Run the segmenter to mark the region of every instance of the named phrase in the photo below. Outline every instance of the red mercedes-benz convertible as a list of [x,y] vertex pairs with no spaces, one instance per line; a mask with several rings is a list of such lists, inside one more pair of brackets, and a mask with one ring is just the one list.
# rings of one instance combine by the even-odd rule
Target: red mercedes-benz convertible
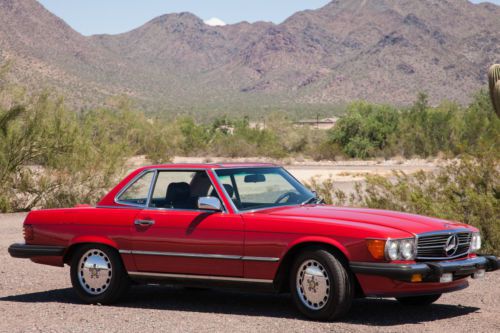
[[442,293],[459,290],[468,286],[467,277],[478,278],[499,268],[499,258],[475,254],[481,247],[481,239],[477,229],[465,224],[403,213],[369,209],[342,208],[325,205],[311,192],[280,166],[266,164],[185,164],[150,166],[134,171],[104,197],[96,207],[80,206],[74,208],[31,211],[24,222],[25,244],[12,244],[8,250],[13,257],[28,258],[37,263],[59,266],[71,265],[71,281],[76,292],[85,302],[108,304],[116,301],[124,294],[131,283],[179,283],[187,285],[245,286],[267,288],[280,292],[290,292],[298,309],[310,319],[331,320],[347,313],[354,297],[374,296],[393,297],[405,304],[426,305],[436,301]]

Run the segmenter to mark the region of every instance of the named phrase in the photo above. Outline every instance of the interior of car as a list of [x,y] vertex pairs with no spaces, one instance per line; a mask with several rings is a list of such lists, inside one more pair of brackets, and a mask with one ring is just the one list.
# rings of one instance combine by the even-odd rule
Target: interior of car
[[[237,169],[217,170],[216,173],[227,195],[233,202],[237,209],[245,210],[301,203],[315,196],[281,168],[250,168],[248,169]],[[212,183],[206,171],[174,170],[161,170],[153,180],[153,172],[149,172],[141,177],[124,192],[119,196],[119,202],[124,204],[145,205],[150,191],[150,184],[154,182],[149,206],[155,208],[194,210],[198,210],[198,198],[203,197],[215,197],[222,201]]]
[[[162,171],[158,175],[150,205],[150,207],[176,209],[198,209],[197,204],[200,197],[212,196],[220,199],[218,194],[205,171],[188,172]],[[228,187],[225,191],[232,191]],[[176,179],[176,181],[170,181],[172,179]],[[178,180],[185,180],[183,181],[177,181]]]

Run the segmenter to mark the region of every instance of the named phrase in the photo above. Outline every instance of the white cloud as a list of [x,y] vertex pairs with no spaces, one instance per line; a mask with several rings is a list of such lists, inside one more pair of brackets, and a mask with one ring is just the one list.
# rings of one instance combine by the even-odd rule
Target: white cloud
[[205,21],[204,22],[204,23],[210,26],[225,26],[226,24],[225,22],[218,18],[214,17],[209,19]]

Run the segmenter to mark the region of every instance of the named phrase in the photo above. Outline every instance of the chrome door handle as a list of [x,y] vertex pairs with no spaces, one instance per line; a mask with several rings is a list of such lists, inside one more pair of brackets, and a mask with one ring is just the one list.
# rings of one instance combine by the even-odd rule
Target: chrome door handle
[[151,226],[155,224],[155,221],[153,220],[135,220],[134,223],[136,226]]

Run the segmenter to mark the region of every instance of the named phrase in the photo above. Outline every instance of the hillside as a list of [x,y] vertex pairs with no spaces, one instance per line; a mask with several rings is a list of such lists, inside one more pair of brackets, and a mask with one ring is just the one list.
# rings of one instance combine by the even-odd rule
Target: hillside
[[274,105],[310,105],[339,104],[356,99],[364,99],[374,102],[405,104],[412,102],[418,91],[427,91],[433,103],[445,99],[467,102],[475,91],[484,85],[486,69],[490,63],[500,61],[500,7],[489,3],[473,4],[465,0],[335,0],[320,9],[298,12],[279,25],[264,22],[236,24],[216,27],[205,25],[201,19],[189,13],[162,15],[129,32],[117,35],[82,36],[34,0],[0,0],[0,59],[14,59],[13,79],[36,88],[49,86],[66,95],[71,103],[81,106],[95,105],[114,95],[128,95],[147,110],[175,112],[205,108],[225,109]]

